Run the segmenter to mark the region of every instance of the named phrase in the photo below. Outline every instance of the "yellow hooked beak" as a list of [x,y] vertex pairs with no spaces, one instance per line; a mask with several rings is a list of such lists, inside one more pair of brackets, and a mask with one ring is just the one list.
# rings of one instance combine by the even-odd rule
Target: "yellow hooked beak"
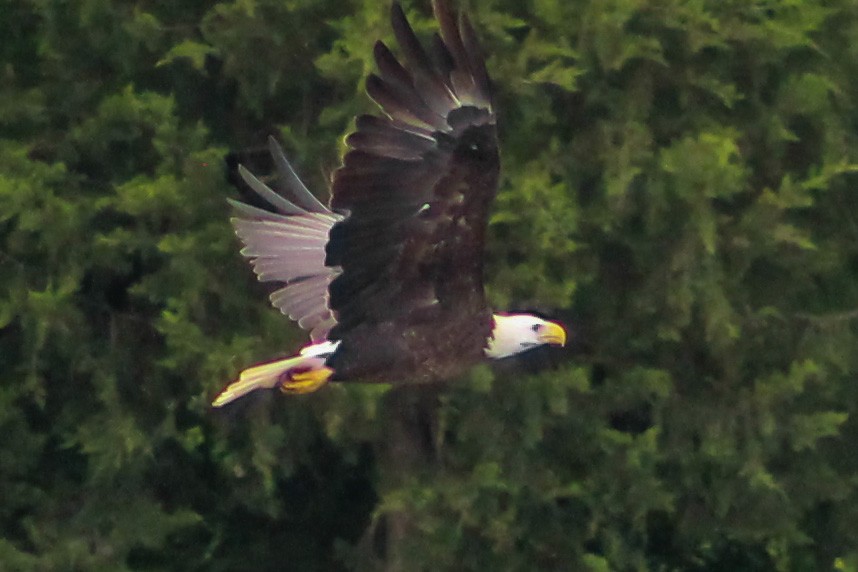
[[544,327],[538,338],[541,343],[561,346],[565,346],[567,336],[566,331],[563,326],[555,322],[547,322]]

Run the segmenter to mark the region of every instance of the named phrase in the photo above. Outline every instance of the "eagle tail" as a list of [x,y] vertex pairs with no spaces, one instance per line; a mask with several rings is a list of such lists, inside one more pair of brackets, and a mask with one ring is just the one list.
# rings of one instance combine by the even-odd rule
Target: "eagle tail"
[[332,374],[333,370],[324,366],[316,356],[308,355],[301,355],[259,365],[243,370],[238,379],[222,391],[212,403],[212,407],[221,407],[259,388],[271,389],[279,386],[284,393],[300,394],[314,391],[322,386]]

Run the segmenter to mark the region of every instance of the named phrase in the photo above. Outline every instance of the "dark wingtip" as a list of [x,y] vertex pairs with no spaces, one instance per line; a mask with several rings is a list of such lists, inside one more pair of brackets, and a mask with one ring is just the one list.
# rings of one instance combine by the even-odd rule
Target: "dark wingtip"
[[407,19],[403,10],[399,2],[394,2],[391,4],[390,17],[391,23],[394,28],[399,25],[403,24],[408,25]]
[[437,15],[441,12],[445,12],[449,14],[453,12],[452,6],[449,0],[432,0],[431,4],[432,4],[433,13]]
[[298,176],[286,157],[281,146],[273,136],[269,136],[268,141],[269,151],[274,161],[279,177],[278,188],[285,192],[296,205],[309,212],[324,213],[330,212],[325,205],[314,196],[307,188]]

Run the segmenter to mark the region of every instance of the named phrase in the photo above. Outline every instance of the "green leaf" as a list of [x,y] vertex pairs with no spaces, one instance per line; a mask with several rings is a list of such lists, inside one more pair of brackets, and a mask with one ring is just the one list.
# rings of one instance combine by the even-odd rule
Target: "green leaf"
[[206,60],[209,56],[214,56],[218,55],[218,50],[213,46],[195,41],[189,40],[185,40],[174,46],[157,62],[156,66],[163,66],[171,64],[180,59],[187,59],[197,71],[204,71]]

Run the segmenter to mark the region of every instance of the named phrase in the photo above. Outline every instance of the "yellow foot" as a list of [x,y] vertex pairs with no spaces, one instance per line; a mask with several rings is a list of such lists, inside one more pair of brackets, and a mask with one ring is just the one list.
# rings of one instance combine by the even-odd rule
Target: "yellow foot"
[[323,386],[329,379],[334,372],[333,368],[323,367],[323,368],[295,373],[288,373],[284,375],[279,387],[284,394],[304,394],[314,392]]

